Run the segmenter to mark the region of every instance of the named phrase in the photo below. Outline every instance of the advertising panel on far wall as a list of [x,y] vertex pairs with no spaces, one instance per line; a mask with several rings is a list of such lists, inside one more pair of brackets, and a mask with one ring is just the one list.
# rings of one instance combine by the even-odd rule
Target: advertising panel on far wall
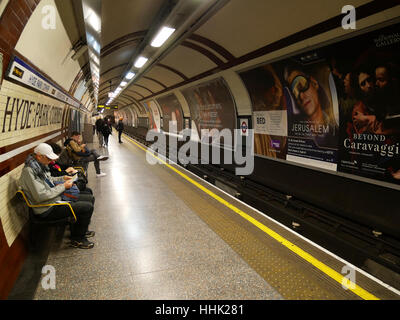
[[149,122],[149,129],[154,129],[158,131],[160,131],[161,127],[161,118],[159,110],[154,100],[150,100],[143,103],[147,111]]
[[163,112],[163,130],[170,133],[170,129],[169,125],[171,121],[175,123],[175,128],[178,133],[183,130],[183,113],[181,105],[177,98],[174,94],[170,94],[156,99]]
[[286,159],[287,145],[287,113],[286,100],[284,99],[282,81],[278,78],[276,70],[270,64],[259,67],[240,73],[240,75],[249,93],[253,109],[254,146],[254,153],[260,155],[267,156],[273,158]]
[[397,184],[400,183],[400,47],[400,24],[396,24],[336,44],[334,50],[327,49],[339,94],[340,116],[341,121],[340,130],[340,158],[338,170],[344,172]]
[[204,129],[210,131],[215,128],[219,132],[224,129],[227,129],[231,131],[231,135],[233,138],[233,131],[236,127],[236,110],[234,102],[230,92],[225,82],[222,78],[219,78],[182,90],[182,92],[189,106],[192,122],[192,128],[196,130],[199,137],[201,137],[203,143],[209,143],[213,141],[212,137],[204,134]]
[[[291,161],[329,170],[342,172],[397,184],[400,184],[400,24],[395,24],[292,57],[244,71],[239,73],[249,93],[253,108],[253,119],[255,134],[255,154],[284,159]],[[284,142],[287,149],[283,149]]]
[[332,75],[327,62],[320,58],[313,61],[302,62],[302,56],[288,59],[275,63],[262,66],[239,73],[249,93],[253,110],[253,122],[255,133],[255,154],[292,161],[326,169],[336,170],[339,137],[338,130],[339,124],[337,98]]

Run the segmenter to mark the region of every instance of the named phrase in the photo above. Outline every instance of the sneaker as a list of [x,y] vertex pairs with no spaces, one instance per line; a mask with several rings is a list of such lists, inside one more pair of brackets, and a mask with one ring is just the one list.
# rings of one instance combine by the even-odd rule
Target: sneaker
[[102,173],[96,174],[97,177],[101,177],[106,176],[106,173],[100,172]]
[[85,238],[81,240],[71,240],[70,246],[77,248],[84,249],[90,249],[94,247],[94,243],[89,241]]
[[108,156],[104,156],[102,155],[96,158],[98,159],[96,160],[103,161],[108,159]]
[[89,230],[85,233],[85,237],[88,238],[90,238],[95,236],[95,231],[89,231]]

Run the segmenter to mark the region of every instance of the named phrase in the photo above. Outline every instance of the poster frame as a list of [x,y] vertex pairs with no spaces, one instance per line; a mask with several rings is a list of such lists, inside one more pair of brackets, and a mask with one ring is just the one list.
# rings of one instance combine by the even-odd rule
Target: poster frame
[[[240,73],[270,64],[282,61],[311,51],[320,49],[328,46],[373,32],[400,23],[400,17],[398,17],[387,21],[379,23],[360,29],[358,29],[347,34],[341,35],[320,43],[306,47],[271,59],[267,59],[252,65],[249,65],[245,67],[235,69],[234,71],[238,76],[248,95],[250,95],[243,80],[240,76]],[[384,181],[353,174],[339,171],[338,170],[334,171],[302,163],[270,157],[264,155],[254,154],[254,157],[257,157],[286,164],[292,165],[325,173],[371,184],[385,187],[396,190],[400,190],[400,185]],[[251,105],[252,112],[253,114],[253,105]],[[253,125],[251,127],[253,130]]]

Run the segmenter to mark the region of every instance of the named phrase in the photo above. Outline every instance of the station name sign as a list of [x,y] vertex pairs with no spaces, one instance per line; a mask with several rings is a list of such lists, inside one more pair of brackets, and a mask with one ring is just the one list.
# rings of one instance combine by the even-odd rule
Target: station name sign
[[58,100],[68,104],[77,108],[80,108],[80,103],[71,97],[62,92],[63,91],[53,84],[42,75],[16,56],[15,56],[12,62],[8,73],[8,77],[16,81],[34,89],[44,93]]

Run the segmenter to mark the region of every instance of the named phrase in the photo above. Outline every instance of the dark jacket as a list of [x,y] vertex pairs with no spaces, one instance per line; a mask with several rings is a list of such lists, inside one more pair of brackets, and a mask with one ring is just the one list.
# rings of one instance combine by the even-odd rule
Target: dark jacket
[[103,126],[101,131],[103,135],[108,135],[112,133],[112,129],[110,125],[106,122],[104,122]]
[[69,175],[65,170],[66,168],[64,170],[64,166],[54,161],[52,162],[50,162],[48,166],[49,170],[50,170],[51,176],[55,177],[59,177]]
[[102,129],[104,124],[104,120],[100,118],[101,119],[98,119],[95,123],[96,128],[97,132],[102,132]]
[[122,121],[119,121],[116,128],[118,131],[123,131],[124,129],[124,125]]

